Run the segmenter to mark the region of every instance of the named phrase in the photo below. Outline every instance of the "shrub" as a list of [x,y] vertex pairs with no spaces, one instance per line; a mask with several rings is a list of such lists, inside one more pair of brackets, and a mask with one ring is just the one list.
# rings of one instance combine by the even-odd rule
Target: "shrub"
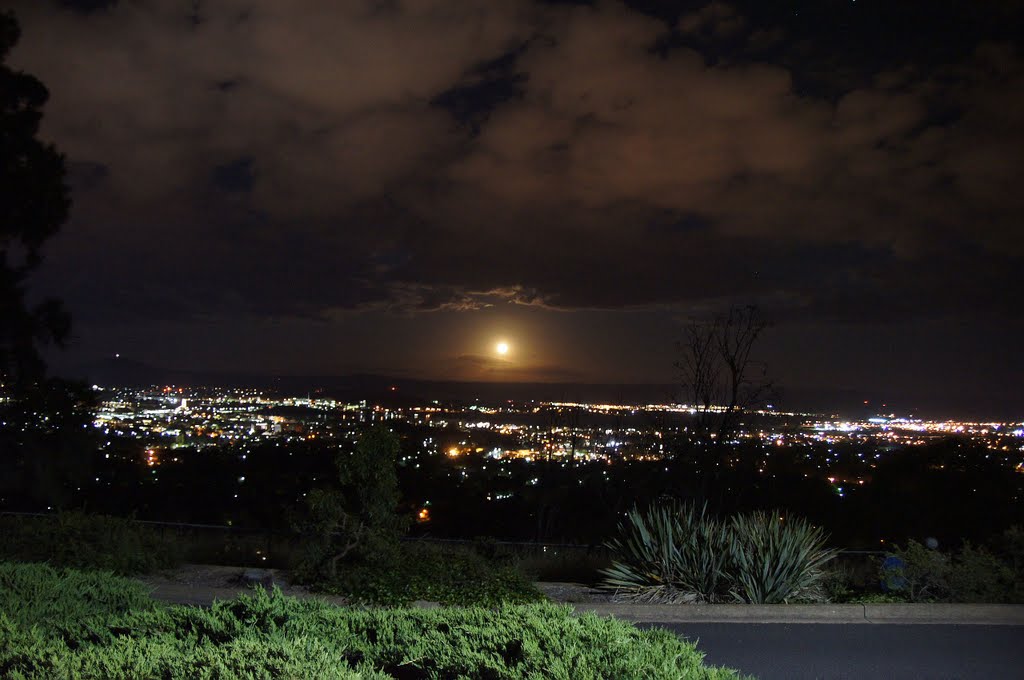
[[785,520],[776,513],[757,512],[747,515],[737,515],[730,521],[731,580],[731,592],[738,601],[756,604],[769,604],[796,601],[822,601],[825,597],[823,586],[824,576],[823,567],[836,556],[837,551],[825,548],[826,539],[821,529],[813,526],[802,518],[794,517]]
[[628,514],[627,522],[619,525],[619,536],[607,544],[613,553],[613,566],[603,571],[603,586],[642,601],[675,603],[731,600],[750,603],[770,603],[797,600],[821,600],[825,598],[823,567],[837,552],[824,548],[825,538],[821,531],[798,517],[783,522],[768,514],[739,515],[727,522],[719,522],[695,506],[672,503],[653,506],[643,512],[635,509]]
[[76,512],[67,512],[48,516],[17,516],[9,515],[0,517],[0,560],[31,562],[46,562],[54,566],[106,570],[125,575],[149,572],[173,566],[179,562],[179,554],[171,541],[165,541],[150,527],[122,518]]
[[[905,548],[896,547],[880,570],[883,585],[913,602],[949,601],[958,602],[993,603],[1021,602],[1020,573],[1013,568],[1012,554],[1005,560],[984,549],[965,543],[957,553],[946,554],[909,539]],[[1012,531],[1007,534],[1012,539]]]
[[[822,585],[826,602],[860,602],[868,593],[878,594],[878,560],[863,551],[845,553],[841,552],[828,564]],[[898,598],[903,601],[902,595]]]
[[1015,572],[1019,573],[1024,571],[1024,529],[1019,526],[1015,525],[1003,532],[1000,541],[1000,549],[1005,555],[1011,569]]
[[107,572],[88,572],[69,569],[56,569],[44,564],[33,564],[0,562],[0,609],[11,623],[23,626],[34,626],[43,631],[73,630],[87,627],[90,620],[97,617],[102,618],[126,612],[152,609],[155,605],[149,596],[149,589],[140,582],[116,576]]
[[[312,600],[300,601],[259,590],[235,600],[215,603],[210,609],[176,606],[156,606],[139,611],[111,611],[105,618],[93,617],[89,627],[74,634],[53,635],[30,620],[15,620],[3,613],[20,595],[5,598],[0,613],[0,676],[14,678],[251,678],[533,678],[736,678],[732,671],[704,667],[695,646],[662,629],[641,630],[625,622],[591,615],[575,616],[569,607],[541,604],[496,608],[351,610]],[[60,598],[73,601],[78,595],[68,588],[57,588]]]
[[999,554],[1003,555],[1005,562],[1011,571],[1014,581],[1009,600],[1015,603],[1024,603],[1024,530],[1019,526],[1015,525],[1003,532],[998,546]]
[[977,548],[966,542],[953,560],[948,574],[949,598],[956,602],[988,603],[1013,602],[1013,593],[1016,583],[1011,567],[983,548]]
[[834,564],[824,572],[821,584],[824,602],[845,602],[854,596],[851,579],[849,572],[846,568]]
[[906,547],[895,546],[893,551],[882,564],[880,571],[883,586],[887,591],[903,594],[910,602],[926,602],[944,599],[948,595],[949,587],[950,558],[937,550],[931,549],[912,539],[907,542]]
[[542,593],[513,565],[494,558],[486,558],[471,549],[441,548],[427,544],[402,544],[396,552],[377,559],[346,565],[335,578],[319,582],[317,588],[325,592],[343,595],[358,603],[385,605],[405,605],[417,600],[435,601],[447,605],[472,606],[492,606],[504,603],[526,603],[543,599]]
[[718,601],[727,595],[728,539],[725,526],[707,515],[704,508],[673,502],[652,506],[643,513],[635,508],[628,513],[626,523],[619,523],[619,536],[606,543],[614,555],[612,566],[601,571],[604,577],[603,585],[640,601],[669,603]]

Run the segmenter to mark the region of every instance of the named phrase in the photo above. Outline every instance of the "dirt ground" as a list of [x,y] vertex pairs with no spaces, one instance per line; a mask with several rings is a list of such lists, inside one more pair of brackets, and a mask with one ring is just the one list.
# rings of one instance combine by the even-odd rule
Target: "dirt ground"
[[[306,587],[289,583],[286,571],[273,569],[252,569],[216,565],[186,564],[177,568],[142,577],[138,579],[153,589],[152,594],[155,599],[182,604],[208,605],[214,600],[231,599],[249,590],[253,585],[278,586],[285,595],[301,598],[317,598],[341,605],[346,604],[345,598],[312,593]],[[581,584],[540,582],[535,585],[552,601],[566,603],[598,603],[615,601],[611,595]],[[419,606],[432,606],[427,602],[419,602]]]

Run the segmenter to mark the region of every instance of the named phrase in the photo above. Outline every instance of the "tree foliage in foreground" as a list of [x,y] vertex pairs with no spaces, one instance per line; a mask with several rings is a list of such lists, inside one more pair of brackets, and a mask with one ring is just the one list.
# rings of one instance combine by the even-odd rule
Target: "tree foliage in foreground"
[[[108,575],[84,576],[72,571],[59,572],[42,565],[0,565],[0,673],[9,678],[102,678],[106,680],[153,678],[511,678],[735,678],[733,671],[705,667],[694,645],[663,629],[641,630],[628,623],[590,614],[575,616],[569,607],[544,604],[497,608],[415,609],[346,609],[313,600],[301,601],[261,590],[234,600],[217,602],[210,608],[159,605],[139,600],[139,584]],[[84,579],[92,579],[90,589],[74,588]],[[40,605],[40,595],[50,600]]]

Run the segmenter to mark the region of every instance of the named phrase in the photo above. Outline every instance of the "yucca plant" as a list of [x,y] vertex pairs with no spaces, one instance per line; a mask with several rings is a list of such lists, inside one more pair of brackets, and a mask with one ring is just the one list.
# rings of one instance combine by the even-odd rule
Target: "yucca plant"
[[726,526],[706,514],[706,508],[670,502],[652,505],[644,511],[634,508],[627,515],[627,520],[619,525],[619,536],[606,544],[612,552],[613,562],[611,567],[602,571],[604,586],[638,601],[667,603],[712,602],[727,596],[726,575],[730,554]]
[[820,601],[824,599],[823,583],[824,575],[823,566],[837,555],[837,551],[825,548],[826,538],[821,529],[813,526],[801,518],[784,519],[779,513],[756,512],[751,514],[734,516],[729,523],[731,574],[730,592],[737,601],[755,604],[785,603],[795,601]]

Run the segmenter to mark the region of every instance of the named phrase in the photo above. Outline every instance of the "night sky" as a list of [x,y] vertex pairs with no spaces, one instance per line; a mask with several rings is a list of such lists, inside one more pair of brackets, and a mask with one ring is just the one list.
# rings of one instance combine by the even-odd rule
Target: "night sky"
[[25,0],[11,3],[24,32],[9,62],[39,77],[51,91],[42,133],[67,155],[74,216],[48,247],[35,291],[64,297],[75,319],[75,338],[56,366],[85,366],[115,356],[160,367],[283,375],[384,374],[419,378],[498,381],[671,382],[679,328],[687,318],[735,303],[757,303],[774,325],[759,349],[771,375],[791,390],[847,390],[910,410],[923,406],[1024,418],[1024,275],[1024,104],[1023,1],[917,0],[578,3],[523,0],[139,0],[76,2]]

